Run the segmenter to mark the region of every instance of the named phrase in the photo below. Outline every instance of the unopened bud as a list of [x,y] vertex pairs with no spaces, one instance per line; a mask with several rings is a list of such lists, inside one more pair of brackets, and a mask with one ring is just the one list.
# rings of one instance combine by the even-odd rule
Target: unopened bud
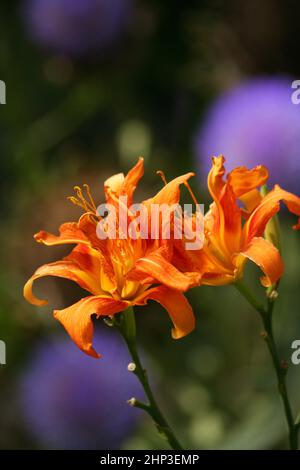
[[134,372],[136,369],[136,364],[132,362],[128,364],[127,369],[129,372]]
[[136,406],[136,402],[137,402],[136,398],[132,397],[132,398],[127,401],[127,402],[130,406],[134,407]]
[[273,289],[275,290],[273,290],[267,294],[267,295],[270,301],[271,300],[273,302],[277,299],[279,294],[277,290]]

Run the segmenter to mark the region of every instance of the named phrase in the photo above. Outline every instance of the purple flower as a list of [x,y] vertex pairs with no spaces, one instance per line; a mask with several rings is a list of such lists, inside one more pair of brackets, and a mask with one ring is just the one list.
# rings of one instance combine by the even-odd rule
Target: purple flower
[[226,158],[226,168],[230,170],[236,166],[245,165],[251,167],[260,164],[266,165],[270,172],[270,182],[282,185],[285,189],[298,192],[300,173],[300,106],[292,104],[291,99],[292,89],[290,80],[283,78],[256,78],[240,85],[219,97],[210,107],[196,136],[195,143],[195,152],[200,166],[202,182],[206,177],[211,165],[210,156],[223,153]]
[[132,10],[132,0],[26,0],[23,11],[26,24],[29,35],[39,44],[55,50],[56,52],[68,54],[76,56],[82,56],[104,50],[110,46],[117,40],[127,27],[129,22]]
[[123,342],[116,332],[105,328],[95,335],[95,343],[101,345],[102,358],[97,360],[85,355],[66,337],[60,337],[39,346],[35,352],[32,360],[28,365],[22,377],[19,390],[22,413],[26,427],[38,441],[50,448],[67,449],[118,449],[122,442],[134,429],[139,414],[138,410],[129,406],[126,402],[132,395],[144,400],[144,395],[136,377],[131,373],[127,371],[127,366],[130,361],[129,355]]

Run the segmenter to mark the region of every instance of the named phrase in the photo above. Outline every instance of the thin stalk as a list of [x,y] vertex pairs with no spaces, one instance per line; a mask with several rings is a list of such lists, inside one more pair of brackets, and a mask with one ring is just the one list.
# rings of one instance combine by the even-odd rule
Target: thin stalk
[[128,348],[133,362],[131,371],[136,375],[140,382],[148,399],[148,403],[141,402],[134,398],[131,399],[127,402],[132,406],[142,409],[147,412],[154,422],[160,434],[164,436],[173,450],[182,450],[183,448],[177,439],[164,416],[160,410],[152,391],[151,387],[149,383],[146,371],[142,365],[137,349],[136,340],[136,330],[134,312],[132,306],[122,313],[120,321],[116,321],[115,325],[120,332]]
[[288,394],[286,383],[286,378],[287,368],[285,363],[280,360],[273,332],[273,311],[276,298],[276,295],[271,295],[277,292],[272,289],[268,291],[267,296],[268,299],[266,308],[258,302],[254,295],[247,286],[240,281],[238,281],[235,285],[239,291],[244,297],[254,308],[259,314],[262,320],[264,327],[264,338],[271,356],[278,383],[278,389],[283,405],[289,433],[289,439],[290,449],[294,450],[298,450],[298,433],[299,427],[293,418],[293,414]]

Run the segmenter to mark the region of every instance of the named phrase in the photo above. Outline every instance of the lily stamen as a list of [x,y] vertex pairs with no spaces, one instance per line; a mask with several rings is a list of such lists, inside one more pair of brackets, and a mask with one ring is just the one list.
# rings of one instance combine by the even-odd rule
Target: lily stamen
[[91,194],[90,188],[88,184],[84,184],[83,187],[84,187],[89,198],[91,204],[95,212],[97,211],[97,208],[93,198]]
[[75,205],[81,207],[84,211],[89,212],[97,213],[97,209],[94,201],[91,195],[90,189],[88,185],[84,183],[83,187],[85,188],[89,201],[85,198],[82,192],[82,189],[78,186],[74,186],[74,190],[76,194],[77,197],[73,196],[70,196],[66,198]]
[[156,174],[160,176],[162,180],[166,187],[167,184],[167,182],[164,172],[162,170],[158,170],[157,172],[156,170]]
[[75,197],[71,196],[66,198],[75,205],[79,207],[85,211],[87,212],[88,211],[89,213],[89,210],[87,206]]
[[191,197],[193,201],[196,206],[199,205],[199,202],[198,202],[196,197],[191,187],[187,181],[185,181],[184,184],[188,190]]

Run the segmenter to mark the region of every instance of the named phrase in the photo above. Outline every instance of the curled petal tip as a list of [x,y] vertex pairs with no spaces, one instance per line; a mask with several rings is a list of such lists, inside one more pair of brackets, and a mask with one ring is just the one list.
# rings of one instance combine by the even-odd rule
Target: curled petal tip
[[213,156],[212,155],[211,159],[213,163],[218,163],[223,164],[226,160],[223,154],[219,154],[221,155]]
[[182,331],[178,329],[173,328],[171,331],[171,334],[172,338],[176,340],[181,339],[186,336],[187,336],[187,334],[191,333],[195,327],[195,326],[188,332]]
[[39,299],[35,298],[34,300],[30,300],[26,299],[33,305],[37,306],[41,307],[39,306],[44,306],[48,305],[48,301],[46,300]]
[[35,234],[34,234],[33,238],[39,243],[40,243],[45,233],[44,231],[40,231],[38,232]]
[[33,293],[32,290],[32,286],[33,280],[34,279],[30,278],[25,285],[23,289],[23,295],[26,300],[33,305],[38,306],[44,306],[48,304],[48,300],[42,299],[37,298]]
[[83,352],[92,357],[96,359],[101,359],[102,357],[101,353],[100,355],[92,346],[87,350],[83,350]]
[[25,288],[23,293],[26,300],[33,305],[34,305],[39,307],[48,305],[48,300],[43,299],[39,299],[36,297],[32,295],[33,296],[28,296],[26,292],[25,294]]

